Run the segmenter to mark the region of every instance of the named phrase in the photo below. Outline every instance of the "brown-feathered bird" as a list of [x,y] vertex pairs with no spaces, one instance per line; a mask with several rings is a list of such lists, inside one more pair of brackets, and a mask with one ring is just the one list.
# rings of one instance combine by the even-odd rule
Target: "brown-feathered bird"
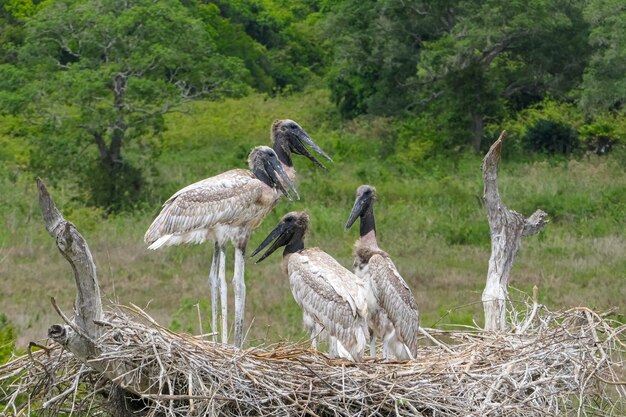
[[257,263],[264,259],[278,248],[284,246],[282,270],[289,278],[291,289],[295,300],[302,309],[305,320],[313,321],[315,325],[309,325],[309,332],[313,328],[324,329],[331,339],[331,344],[335,344],[340,355],[356,361],[360,360],[366,345],[368,336],[367,319],[367,302],[365,298],[365,289],[360,279],[342,266],[333,258],[319,248],[304,248],[304,238],[310,219],[305,212],[291,212],[284,216],[276,227],[252,254],[254,256],[269,244],[273,242],[267,251],[258,259]]
[[217,286],[218,278],[221,285],[221,297],[222,318],[221,339],[223,343],[227,343],[228,334],[227,321],[227,296],[225,274],[225,245],[230,240],[235,247],[234,285],[235,303],[235,344],[241,346],[243,339],[243,317],[245,305],[244,252],[252,230],[258,226],[269,211],[274,208],[282,193],[291,199],[288,189],[298,196],[296,189],[283,168],[274,150],[266,146],[259,146],[252,150],[248,159],[250,170],[236,169],[199,181],[178,191],[164,203],[162,210],[150,226],[144,237],[145,242],[149,244],[149,249],[156,249],[166,246],[193,243],[202,243],[208,240],[215,242],[215,250],[211,267],[211,273],[213,316],[213,327],[217,331]]
[[418,342],[417,335],[419,328],[419,314],[418,307],[409,287],[400,274],[388,254],[378,247],[374,214],[375,189],[368,185],[362,185],[357,189],[355,202],[346,225],[346,230],[350,228],[357,218],[360,218],[360,239],[355,243],[354,258],[355,274],[364,280],[366,286],[369,315],[369,324],[371,333],[370,348],[371,354],[375,356],[375,337],[383,338],[383,353],[386,360],[392,356],[402,360],[414,359],[417,351]]

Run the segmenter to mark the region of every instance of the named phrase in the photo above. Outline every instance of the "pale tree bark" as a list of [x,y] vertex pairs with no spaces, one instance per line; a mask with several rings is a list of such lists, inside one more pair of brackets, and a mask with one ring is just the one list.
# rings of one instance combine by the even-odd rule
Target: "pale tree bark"
[[497,184],[497,170],[501,155],[502,142],[507,134],[503,131],[497,141],[493,144],[484,158],[482,168],[484,183],[484,199],[487,209],[491,240],[491,251],[486,286],[482,294],[482,298],[485,314],[485,330],[498,331],[506,331],[506,304],[508,297],[508,285],[512,266],[520,246],[522,237],[534,235],[542,230],[547,223],[547,214],[541,210],[535,211],[530,217],[526,218],[521,214],[507,208],[501,201]]
[[79,329],[85,339],[96,340],[100,334],[95,322],[103,319],[103,314],[99,286],[96,273],[96,269],[87,243],[72,223],[65,220],[57,208],[42,180],[37,178],[40,205],[46,228],[51,236],[55,238],[59,250],[72,267],[77,291],[74,308],[75,312],[74,323],[77,329]]
[[138,377],[132,366],[121,360],[101,358],[98,340],[102,333],[99,323],[103,322],[104,317],[95,265],[87,243],[74,225],[65,219],[57,208],[45,185],[42,180],[38,178],[37,183],[39,194],[39,201],[46,227],[51,236],[55,239],[59,250],[72,267],[77,291],[76,296],[73,319],[69,319],[55,306],[66,324],[56,324],[51,326],[48,331],[48,335],[51,339],[65,347],[80,360],[123,388],[135,394],[152,393],[156,387],[149,387],[147,378]]

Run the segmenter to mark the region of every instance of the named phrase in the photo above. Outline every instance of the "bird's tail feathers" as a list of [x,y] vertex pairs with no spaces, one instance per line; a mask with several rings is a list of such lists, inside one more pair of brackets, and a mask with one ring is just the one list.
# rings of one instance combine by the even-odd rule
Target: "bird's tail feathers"
[[360,361],[364,351],[368,343],[369,337],[369,332],[367,326],[365,322],[355,330],[355,336],[356,342],[353,348],[350,352],[355,361]]
[[149,249],[153,250],[161,248],[163,246],[173,246],[183,244],[201,244],[207,240],[207,231],[204,229],[198,229],[190,232],[185,233],[181,234],[167,234],[162,236],[155,240],[148,248]]
[[172,235],[166,235],[159,238],[155,241],[149,246],[148,245],[148,249],[153,250],[159,249],[167,243],[171,236]]
[[336,344],[337,356],[341,358],[344,358],[355,362],[355,358],[353,354],[347,350],[339,340],[336,340]]

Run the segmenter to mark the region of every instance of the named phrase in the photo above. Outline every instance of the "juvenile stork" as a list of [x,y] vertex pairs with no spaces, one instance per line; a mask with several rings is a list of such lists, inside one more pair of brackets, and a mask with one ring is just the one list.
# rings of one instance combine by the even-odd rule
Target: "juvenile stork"
[[274,208],[282,193],[291,200],[289,189],[299,198],[295,187],[284,170],[274,150],[266,146],[260,146],[253,149],[249,155],[248,162],[250,170],[234,169],[192,184],[178,191],[164,203],[162,210],[150,226],[144,237],[149,249],[156,249],[166,246],[193,243],[202,243],[208,240],[215,242],[215,249],[211,267],[210,277],[212,292],[213,329],[217,330],[217,293],[218,283],[216,273],[219,279],[222,320],[221,337],[222,343],[227,343],[228,334],[227,321],[227,290],[225,278],[225,255],[226,243],[230,240],[235,247],[234,284],[235,306],[235,343],[239,348],[243,341],[243,318],[245,305],[244,252],[252,230],[259,226],[266,214]]
[[295,181],[296,174],[291,157],[291,153],[305,156],[311,160],[314,164],[321,168],[325,169],[325,166],[312,155],[308,150],[305,145],[309,145],[312,149],[329,161],[332,162],[331,158],[317,145],[300,125],[294,121],[289,119],[284,119],[280,120],[276,120],[272,123],[271,132],[272,147],[275,151],[285,171],[291,180]]
[[252,254],[254,256],[273,241],[272,245],[256,262],[260,262],[280,247],[284,246],[282,270],[289,278],[292,293],[298,305],[302,308],[305,320],[312,320],[316,323],[307,330],[313,331],[313,327],[326,330],[332,341],[337,342],[337,348],[350,359],[357,361],[361,359],[368,338],[367,317],[367,303],[362,282],[359,278],[343,267],[333,258],[319,248],[304,248],[304,238],[309,222],[309,216],[304,212],[292,212],[285,215],[276,227]]
[[360,218],[360,239],[355,243],[354,258],[355,274],[364,280],[366,288],[369,315],[368,319],[371,333],[370,346],[371,356],[376,354],[375,341],[376,336],[383,339],[383,353],[386,360],[393,356],[401,360],[415,359],[418,345],[417,336],[419,328],[419,316],[418,307],[409,287],[401,276],[388,254],[379,248],[377,244],[374,214],[375,189],[368,185],[362,185],[357,189],[355,202],[346,225],[346,231],[350,228],[357,218]]

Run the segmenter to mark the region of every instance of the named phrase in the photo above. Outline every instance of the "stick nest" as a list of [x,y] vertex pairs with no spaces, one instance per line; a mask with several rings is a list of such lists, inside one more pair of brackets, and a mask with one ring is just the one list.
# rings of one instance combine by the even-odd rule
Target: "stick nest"
[[[154,416],[308,415],[313,416],[399,415],[434,416],[626,415],[626,371],[626,325],[613,321],[586,308],[578,308],[556,313],[535,305],[532,313],[514,314],[512,330],[506,333],[491,333],[472,328],[445,331],[428,328],[415,361],[400,363],[366,357],[362,364],[333,359],[304,345],[284,344],[241,350],[184,334],[176,334],[158,325],[138,308],[112,307],[101,324],[104,334],[97,343],[100,361],[110,361],[110,367],[123,366],[127,371],[113,383],[104,373],[97,372],[55,343],[15,359],[0,368],[0,415],[13,416],[56,416],[62,413],[75,415]],[[131,388],[138,380],[147,388],[142,392],[131,392]]]

